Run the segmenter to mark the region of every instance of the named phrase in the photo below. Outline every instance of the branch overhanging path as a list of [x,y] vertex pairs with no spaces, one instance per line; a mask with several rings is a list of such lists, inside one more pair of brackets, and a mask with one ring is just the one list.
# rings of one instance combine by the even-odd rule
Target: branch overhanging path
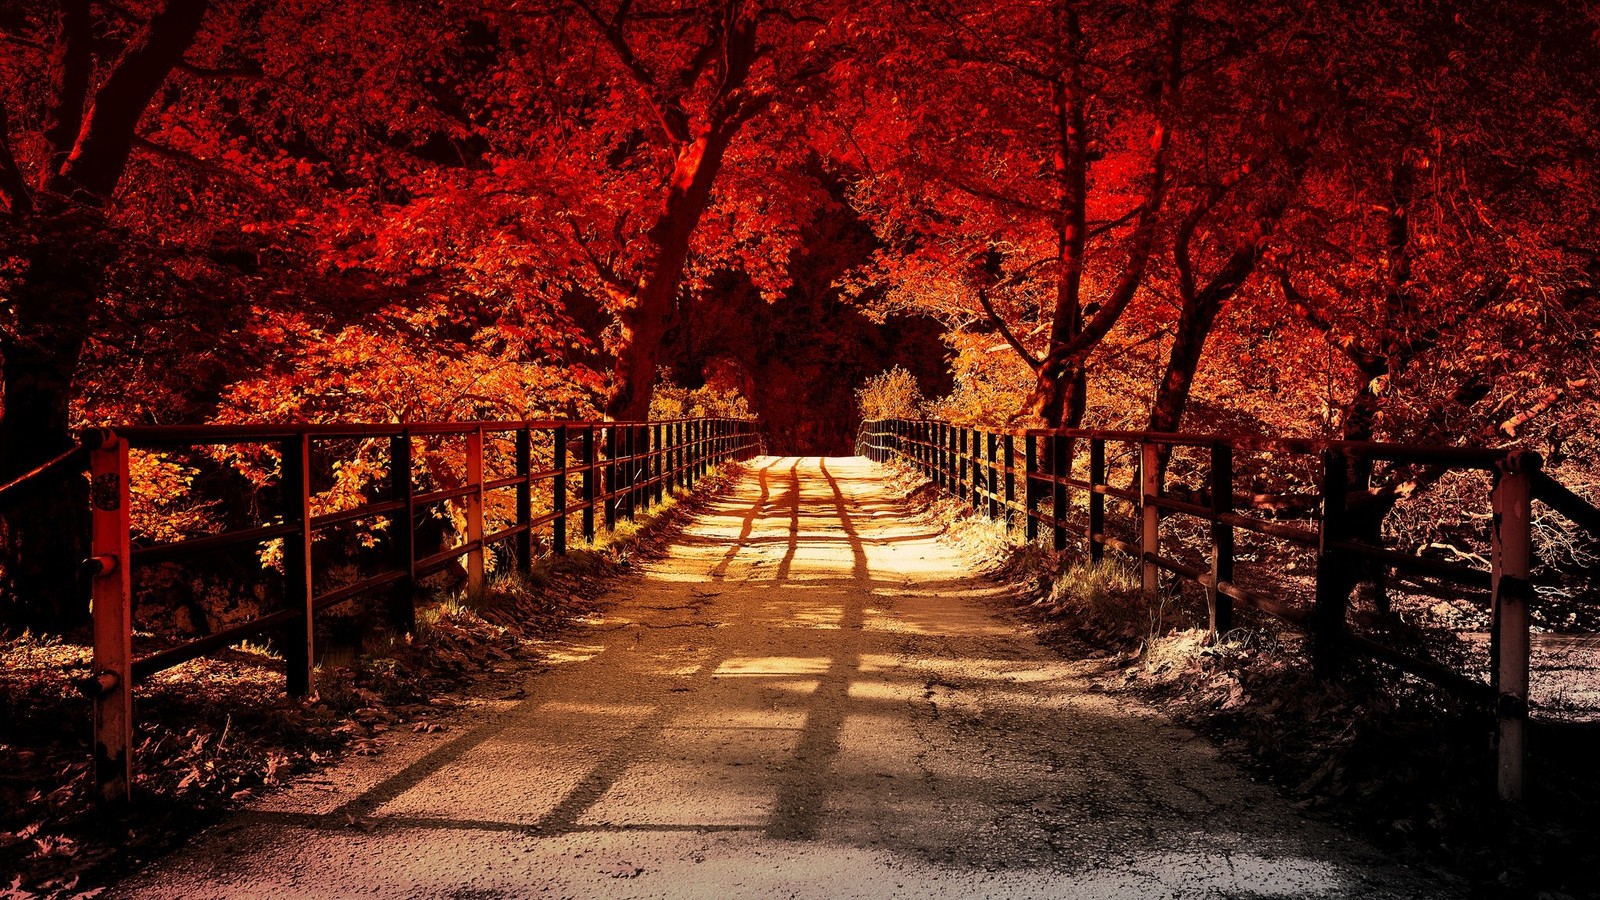
[[529,678],[526,699],[504,701],[463,734],[405,736],[389,754],[347,763],[263,801],[107,895],[120,897],[335,896],[1147,897],[1160,896],[1427,897],[1437,893],[1349,836],[1300,816],[1287,801],[1220,758],[1207,741],[1134,704],[1092,691],[1083,667],[1040,646],[1005,611],[1005,590],[975,575],[960,551],[894,493],[885,470],[863,459],[754,459],[731,490],[701,513],[666,556],[616,588],[610,605],[551,649],[552,667]]

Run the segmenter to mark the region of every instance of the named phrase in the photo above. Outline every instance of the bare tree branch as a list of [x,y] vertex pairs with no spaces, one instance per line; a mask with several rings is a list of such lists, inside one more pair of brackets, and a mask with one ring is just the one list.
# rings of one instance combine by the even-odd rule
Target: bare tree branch
[[55,42],[50,63],[51,83],[43,130],[47,146],[46,161],[40,172],[40,187],[47,185],[59,174],[80,136],[85,103],[93,68],[93,23],[88,0],[61,0]]
[[653,113],[665,136],[672,143],[688,143],[691,139],[687,118],[679,103],[679,96],[664,91],[657,77],[639,57],[627,40],[625,28],[631,0],[623,0],[610,18],[603,16],[589,0],[573,0],[574,4],[585,13],[612,49]]
[[96,92],[69,156],[58,173],[48,173],[50,192],[60,196],[85,196],[90,202],[99,203],[110,197],[122,176],[135,139],[135,127],[156,92],[194,40],[209,5],[209,0],[168,0],[130,44]]
[[13,216],[21,216],[30,213],[33,208],[32,198],[28,190],[24,176],[18,167],[10,145],[8,116],[4,103],[0,101],[0,198],[5,201],[7,213]]
[[1036,373],[1043,363],[1034,357],[1014,334],[1009,326],[993,307],[988,290],[980,287],[977,292],[978,298],[990,322],[999,332],[1002,337],[1018,356]]

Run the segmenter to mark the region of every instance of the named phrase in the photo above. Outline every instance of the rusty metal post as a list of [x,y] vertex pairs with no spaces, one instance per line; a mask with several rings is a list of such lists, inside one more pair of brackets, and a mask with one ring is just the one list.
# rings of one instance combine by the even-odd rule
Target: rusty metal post
[[532,433],[530,428],[522,427],[515,433],[515,456],[516,474],[519,480],[516,489],[516,516],[515,525],[523,529],[516,537],[514,543],[515,564],[518,571],[525,575],[531,572],[533,560],[532,495]]
[[1206,588],[1209,614],[1210,640],[1213,644],[1233,627],[1232,598],[1221,592],[1222,585],[1232,582],[1234,575],[1235,535],[1233,527],[1220,521],[1220,517],[1233,511],[1233,451],[1230,445],[1220,442],[1211,447],[1211,510],[1218,519],[1211,523],[1211,582]]
[[685,488],[692,490],[696,480],[696,475],[698,446],[697,441],[699,432],[698,421],[691,420],[685,424],[686,429],[685,442]]
[[1159,584],[1159,569],[1153,557],[1160,552],[1160,509],[1155,503],[1161,492],[1159,445],[1142,441],[1140,445],[1141,517],[1142,588],[1146,599],[1154,600]]
[[1052,536],[1053,548],[1058,552],[1067,548],[1067,526],[1070,514],[1070,499],[1065,479],[1070,477],[1072,457],[1072,439],[1054,433],[1050,438],[1051,466],[1051,477],[1050,488],[1052,500]]
[[957,499],[964,499],[965,481],[964,439],[964,430],[962,426],[952,425],[949,432],[950,450],[949,458],[950,466],[951,494]]
[[1014,517],[1015,491],[1015,474],[1014,470],[1015,452],[1014,436],[1008,433],[1001,436],[1001,445],[1004,519],[1008,533],[1012,526]]
[[1331,449],[1324,452],[1321,485],[1323,512],[1320,524],[1316,576],[1315,603],[1311,617],[1313,641],[1313,664],[1318,675],[1325,679],[1337,676],[1341,667],[1341,656],[1350,583],[1343,569],[1348,564],[1332,545],[1345,539],[1348,532],[1347,492],[1349,481],[1349,462],[1343,453]]
[[618,483],[614,490],[618,495],[615,502],[621,519],[632,521],[635,516],[634,461],[633,446],[635,434],[632,425],[617,426],[617,451],[620,458],[617,469]]
[[974,511],[979,514],[987,514],[992,494],[990,481],[992,457],[988,452],[986,434],[981,428],[973,427],[971,435],[971,445]]
[[1037,476],[1039,472],[1039,452],[1037,435],[1029,431],[1024,437],[1024,521],[1025,539],[1031,543],[1039,537],[1039,524],[1037,516],[1041,500]]
[[553,518],[552,523],[552,551],[557,555],[566,556],[568,541],[568,522],[567,513],[569,489],[568,467],[569,433],[568,426],[562,425],[552,429],[553,456],[552,503]]
[[680,420],[674,424],[673,455],[674,462],[673,467],[674,472],[673,481],[675,487],[680,489],[687,488],[687,462],[685,445],[687,432],[687,423]]
[[94,646],[92,680],[95,772],[99,802],[125,802],[131,799],[133,748],[132,711],[132,617],[128,442],[107,430],[90,454],[92,521],[90,569],[93,573],[91,588]]
[[463,498],[467,532],[466,538],[469,548],[467,552],[467,591],[472,595],[481,594],[485,586],[484,509],[484,431],[481,425],[466,435],[466,474],[468,485],[472,490]]
[[648,509],[650,502],[649,469],[650,465],[648,431],[648,425],[638,424],[631,427],[632,435],[630,442],[630,450],[633,456],[630,466],[634,496],[633,510],[635,517]]
[[582,481],[581,485],[583,506],[582,515],[583,540],[592,545],[596,535],[596,518],[595,513],[596,493],[596,427],[588,424],[583,430],[581,446]]
[[390,499],[402,502],[402,508],[390,518],[394,555],[394,565],[406,575],[392,590],[388,606],[388,616],[391,627],[401,634],[414,633],[416,625],[415,611],[416,553],[416,509],[413,476],[413,445],[411,432],[405,431],[390,439]]
[[1089,440],[1090,450],[1088,480],[1091,487],[1088,499],[1088,519],[1087,538],[1089,559],[1093,562],[1099,562],[1104,559],[1105,507],[1105,495],[1099,489],[1106,484],[1105,443],[1104,438],[1094,437]]
[[310,455],[310,438],[304,434],[281,443],[280,497],[281,514],[285,523],[295,523],[298,527],[295,533],[285,537],[283,552],[284,580],[284,607],[299,612],[299,616],[285,627],[281,636],[286,675],[286,690],[292,696],[300,697],[308,695],[312,687],[314,659],[314,614],[313,605]]
[[603,487],[604,521],[607,532],[613,531],[616,523],[618,484],[617,470],[618,428],[617,424],[609,424],[606,429],[606,436],[604,440],[604,449],[606,460]]
[[1000,489],[998,464],[999,436],[992,432],[987,432],[985,436],[987,469],[988,517],[992,520],[999,518],[1000,508]]
[[1498,794],[1503,801],[1520,802],[1525,796],[1525,766],[1530,654],[1528,602],[1532,594],[1529,578],[1531,567],[1531,512],[1532,480],[1542,463],[1537,454],[1516,450],[1497,467],[1493,491],[1492,584],[1493,635],[1492,668],[1496,698],[1498,774]]
[[652,441],[653,497],[655,504],[664,502],[666,489],[666,471],[665,426],[658,423],[652,426]]

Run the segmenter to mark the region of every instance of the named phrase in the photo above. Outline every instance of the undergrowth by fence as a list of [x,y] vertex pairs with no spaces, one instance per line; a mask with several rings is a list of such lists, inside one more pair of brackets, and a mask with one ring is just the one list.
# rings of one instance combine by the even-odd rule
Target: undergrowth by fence
[[[1532,503],[1538,500],[1592,533],[1600,534],[1600,511],[1541,471],[1539,455],[1519,450],[1070,429],[994,430],[934,420],[884,419],[863,423],[857,452],[881,462],[897,458],[983,516],[1022,523],[1028,541],[1047,536],[1058,552],[1076,537],[1089,560],[1100,560],[1108,548],[1124,553],[1140,566],[1143,592],[1153,599],[1164,571],[1204,589],[1212,639],[1232,628],[1235,603],[1254,608],[1310,633],[1314,665],[1321,676],[1335,677],[1349,653],[1376,659],[1492,710],[1496,721],[1499,793],[1508,801],[1524,796],[1530,650],[1529,604],[1537,598],[1530,576],[1532,565]],[[1489,591],[1492,614],[1489,682],[1358,633],[1350,624],[1351,594],[1359,582],[1393,572],[1447,586]],[[1382,545],[1382,523],[1399,498],[1393,490],[1368,489],[1369,476],[1378,463],[1422,471],[1477,471],[1489,475],[1490,555],[1487,567],[1398,551]],[[1248,583],[1239,571],[1234,537],[1241,530],[1315,553],[1314,596],[1309,606]],[[1239,487],[1239,456],[1257,454],[1264,465],[1307,467],[1307,490],[1266,497]],[[1176,491],[1167,484],[1166,469],[1179,453],[1204,477],[1205,488]],[[1297,509],[1311,525],[1265,517],[1261,509]],[[1163,520],[1201,524],[1199,529],[1162,528]],[[1128,510],[1125,516],[1108,515],[1108,499]],[[1108,465],[1108,448],[1120,451],[1121,466]],[[1379,613],[1388,613],[1386,594],[1378,593]]]
[[[593,542],[602,526],[608,531],[664,500],[675,488],[690,488],[716,465],[754,455],[760,440],[753,422],[722,417],[647,422],[549,421],[234,426],[123,427],[86,431],[78,448],[2,487],[0,495],[49,479],[76,476],[86,463],[91,484],[91,586],[94,674],[84,686],[93,703],[95,765],[101,799],[128,799],[133,769],[133,687],[154,673],[255,637],[269,637],[285,657],[287,692],[303,696],[312,690],[316,656],[315,625],[318,612],[361,596],[381,595],[388,626],[397,635],[415,631],[418,581],[459,565],[467,592],[482,592],[491,561],[526,574],[541,551],[564,555],[573,541]],[[260,577],[280,580],[278,608],[142,656],[135,655],[133,615],[138,598],[136,574],[167,564],[200,560],[239,550],[275,554],[275,565],[260,568]],[[177,454],[220,451],[248,456],[262,484],[249,524],[191,536],[169,528],[134,527],[138,475],[149,468],[129,466],[134,453]],[[380,477],[356,490],[337,490],[341,464],[375,457]],[[351,544],[365,546],[369,572],[334,571],[333,560],[349,557]],[[433,451],[453,441],[448,461]]]

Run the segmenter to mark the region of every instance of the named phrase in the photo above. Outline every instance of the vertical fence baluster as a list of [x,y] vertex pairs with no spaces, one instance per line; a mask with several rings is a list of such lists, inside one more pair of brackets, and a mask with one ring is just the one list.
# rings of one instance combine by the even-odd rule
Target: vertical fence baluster
[[984,429],[975,427],[971,430],[970,443],[970,452],[972,459],[972,473],[973,485],[972,489],[974,512],[981,515],[987,515],[992,494],[990,490],[989,477],[991,470],[988,464],[993,461],[988,457]]
[[280,447],[281,461],[280,499],[283,522],[298,524],[296,532],[284,538],[284,608],[298,610],[299,616],[284,628],[281,638],[285,663],[287,692],[292,696],[306,696],[311,690],[314,659],[313,634],[314,630],[310,493],[310,438],[304,434],[284,441]]
[[1233,451],[1230,445],[1220,442],[1211,447],[1211,510],[1216,517],[1211,526],[1211,582],[1207,587],[1210,639],[1213,643],[1233,628],[1232,598],[1222,592],[1222,586],[1232,582],[1234,576],[1235,536],[1233,527],[1220,521],[1220,517],[1233,511]]
[[1529,578],[1531,563],[1531,503],[1532,477],[1542,463],[1536,454],[1518,451],[1511,454],[1497,467],[1493,491],[1492,576],[1493,647],[1491,664],[1496,696],[1498,792],[1503,801],[1520,802],[1524,797],[1530,651],[1528,603],[1532,594]]
[[692,420],[681,423],[680,446],[681,487],[686,490],[692,489],[694,481],[693,473],[694,457],[694,450],[693,443],[695,435],[694,424]]
[[596,426],[590,424],[583,429],[581,445],[582,483],[581,487],[583,505],[582,514],[582,525],[584,541],[591,546],[596,538],[596,514],[595,507],[597,495],[596,486]]
[[1007,433],[1001,436],[1001,447],[1000,452],[1002,461],[1003,499],[1004,520],[1008,533],[1013,526],[1015,497],[1015,444],[1013,434]]
[[650,425],[641,423],[634,426],[634,475],[635,479],[634,492],[637,496],[634,505],[640,512],[648,511],[654,494],[650,480]]
[[1160,445],[1142,442],[1140,446],[1140,501],[1141,519],[1142,589],[1147,599],[1154,599],[1158,590],[1160,570],[1153,557],[1160,552],[1160,509],[1155,502],[1161,494]]
[[988,517],[992,520],[999,518],[1000,512],[1000,487],[999,482],[1000,474],[998,467],[999,435],[989,431],[986,435],[986,450],[988,477],[987,483],[988,499]]
[[567,513],[569,492],[568,463],[570,437],[568,426],[562,425],[552,429],[552,457],[555,474],[552,481],[552,509],[555,516],[552,523],[552,553],[561,556],[567,555],[568,523]]
[[1323,453],[1323,469],[1321,481],[1322,506],[1316,574],[1315,604],[1312,617],[1314,667],[1319,677],[1328,678],[1336,676],[1341,666],[1342,641],[1350,584],[1343,569],[1347,563],[1333,545],[1345,539],[1347,532],[1347,497],[1349,462],[1342,452],[1330,449]]
[[655,503],[660,505],[664,500],[666,489],[666,453],[664,441],[665,426],[657,422],[652,429],[653,448],[652,457],[654,475],[653,494]]
[[1070,501],[1065,479],[1070,477],[1072,457],[1072,439],[1054,433],[1049,439],[1051,456],[1050,471],[1051,477],[1050,488],[1052,500],[1052,536],[1053,546],[1056,551],[1064,551],[1067,546],[1067,528],[1070,512]]
[[1038,485],[1039,462],[1038,439],[1034,433],[1029,432],[1024,435],[1024,523],[1025,539],[1031,543],[1039,537],[1038,511],[1040,504],[1040,493]]
[[400,635],[415,632],[416,530],[416,509],[413,476],[413,445],[411,432],[406,430],[390,439],[390,498],[403,504],[391,520],[395,567],[405,575],[391,592],[388,607],[388,616],[391,627]]
[[616,455],[618,443],[616,424],[611,424],[606,427],[604,442],[604,451],[606,459],[602,489],[603,498],[599,501],[604,505],[603,521],[608,532],[614,529],[616,521],[616,504],[614,496],[617,491],[617,470]]
[[952,493],[959,500],[965,500],[964,494],[966,486],[964,443],[964,430],[962,426],[957,425],[950,428]]
[[635,520],[637,513],[638,489],[637,484],[638,478],[637,427],[631,423],[621,427],[619,438],[620,447],[619,452],[622,458],[620,477],[624,494],[621,499],[623,512],[621,517],[629,521]]
[[107,430],[90,454],[92,519],[91,550],[93,625],[94,755],[98,797],[100,802],[125,802],[131,799],[133,756],[132,706],[132,615],[128,443]]
[[463,498],[467,532],[467,590],[470,596],[481,594],[485,585],[484,508],[484,430],[481,425],[466,435],[466,478],[471,491]]
[[525,575],[531,572],[533,561],[532,496],[531,476],[532,472],[532,431],[524,425],[515,432],[515,473],[519,479],[516,488],[515,525],[522,529],[516,536],[514,544],[515,562],[517,570]]
[[1092,562],[1100,562],[1104,557],[1105,507],[1105,495],[1100,489],[1106,484],[1105,443],[1103,438],[1096,437],[1090,439],[1090,453],[1088,479],[1090,490],[1088,498],[1088,517],[1087,540],[1089,557]]

